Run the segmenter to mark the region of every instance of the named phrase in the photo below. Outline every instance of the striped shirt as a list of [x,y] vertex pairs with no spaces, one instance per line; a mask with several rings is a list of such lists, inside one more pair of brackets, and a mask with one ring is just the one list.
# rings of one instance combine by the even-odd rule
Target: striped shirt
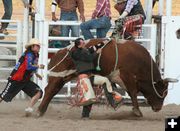
[[126,10],[129,14],[130,13],[134,6],[135,5],[138,3],[138,0],[128,0],[127,3],[126,7],[125,8],[125,12]]
[[96,8],[93,13],[92,16],[93,20],[95,18],[98,18],[104,16],[111,17],[110,5],[110,1],[108,0],[97,0],[96,7]]

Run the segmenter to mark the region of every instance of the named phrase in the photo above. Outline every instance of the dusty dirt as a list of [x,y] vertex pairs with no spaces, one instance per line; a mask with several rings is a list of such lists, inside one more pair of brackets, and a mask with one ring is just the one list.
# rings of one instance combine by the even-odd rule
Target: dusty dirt
[[132,106],[122,106],[116,111],[106,106],[102,105],[98,105],[94,106],[92,112],[90,120],[82,120],[80,115],[82,108],[70,108],[70,106],[66,104],[51,103],[48,110],[44,116],[40,118],[36,118],[34,112],[33,116],[27,118],[24,114],[24,110],[29,101],[22,100],[15,100],[10,103],[1,102],[0,107],[0,131],[55,131],[59,130],[60,131],[123,131],[164,131],[165,127],[165,117],[171,116],[175,116],[180,115],[180,106],[174,105],[170,105],[164,106],[160,112],[156,113],[152,111],[150,107],[140,107],[142,112],[144,116],[142,118],[138,118],[133,115],[131,110]]

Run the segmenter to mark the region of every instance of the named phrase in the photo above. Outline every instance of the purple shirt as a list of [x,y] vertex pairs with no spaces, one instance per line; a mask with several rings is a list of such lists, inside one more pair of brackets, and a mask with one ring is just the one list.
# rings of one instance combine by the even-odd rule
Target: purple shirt
[[98,18],[104,16],[111,17],[110,5],[110,1],[108,0],[97,0],[96,7],[96,8],[93,13],[92,16],[93,20],[95,18]]
[[127,3],[126,7],[125,8],[125,12],[126,10],[129,14],[134,6],[135,5],[138,3],[138,0],[128,0]]

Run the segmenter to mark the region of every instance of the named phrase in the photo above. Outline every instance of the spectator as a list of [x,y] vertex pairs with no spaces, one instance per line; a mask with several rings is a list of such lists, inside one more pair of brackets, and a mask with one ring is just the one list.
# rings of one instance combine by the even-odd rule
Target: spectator
[[[57,4],[60,9],[61,9],[60,18],[61,21],[78,21],[78,16],[76,11],[78,7],[78,9],[80,14],[80,18],[82,21],[83,22],[85,21],[84,12],[84,5],[83,0],[53,0],[52,3],[52,19],[53,21],[57,21],[58,19],[57,20],[55,13]],[[63,37],[68,37],[70,32],[71,29],[71,36],[74,37],[78,37],[79,35],[79,28],[78,26],[66,25],[62,25],[61,28],[61,32]],[[68,45],[69,43],[69,41],[62,41],[63,45]]]
[[[49,36],[52,36],[57,37],[61,35],[60,28],[60,26],[56,25],[57,26],[52,25],[50,26],[49,27]],[[63,45],[61,41],[57,40],[49,40],[49,48],[62,48],[66,46],[64,45]]]
[[94,38],[93,34],[89,31],[92,29],[96,29],[96,34],[97,38],[102,38],[106,37],[106,35],[111,26],[111,16],[110,5],[110,1],[108,0],[97,0],[96,5],[96,7],[92,15],[92,19],[81,24],[80,27],[82,32],[82,36],[83,35],[85,39],[90,39]]
[[[4,7],[4,15],[2,17],[3,20],[10,20],[12,15],[13,8],[12,4],[12,0],[2,0]],[[7,22],[1,22],[0,34],[1,33],[2,33],[6,35],[8,35],[7,26],[8,28],[9,23]],[[30,6],[27,0],[22,0],[23,3],[25,7],[32,8],[32,6]],[[0,39],[4,39],[4,36],[0,36]],[[33,0],[29,0],[31,1]]]
[[25,109],[26,116],[30,116],[33,111],[33,107],[37,101],[42,95],[43,92],[42,91],[39,86],[32,81],[30,79],[34,73],[35,73],[37,77],[41,79],[43,78],[38,74],[34,72],[39,68],[42,69],[45,67],[42,64],[38,65],[38,61],[40,46],[39,40],[35,39],[31,39],[29,43],[25,46],[26,50],[20,58],[18,62],[15,66],[8,80],[8,82],[5,89],[4,89],[0,95],[0,103],[3,99],[6,102],[10,102],[21,90],[25,92],[27,95],[31,97],[31,99],[28,108]]
[[[12,0],[2,0],[4,7],[4,15],[2,17],[3,20],[10,20],[11,18],[13,9],[12,4]],[[2,33],[6,35],[8,34],[7,29],[5,28],[7,28],[9,23],[7,22],[2,22],[1,25],[0,33]],[[0,37],[2,39],[5,37]]]

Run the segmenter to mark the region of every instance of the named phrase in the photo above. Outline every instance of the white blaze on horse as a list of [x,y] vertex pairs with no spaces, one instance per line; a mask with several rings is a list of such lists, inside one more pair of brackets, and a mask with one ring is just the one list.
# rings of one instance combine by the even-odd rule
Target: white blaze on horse
[[[139,108],[137,97],[137,93],[141,92],[147,100],[150,106],[152,107],[153,111],[158,111],[162,109],[164,99],[167,95],[168,83],[175,81],[172,79],[162,79],[156,63],[155,63],[147,50],[139,44],[134,41],[126,41],[122,44],[117,43],[113,40],[108,41],[103,39],[93,39],[86,43],[86,47],[89,47],[97,45],[100,43],[106,43],[103,47],[101,55],[100,54],[99,59],[94,62],[97,66],[97,62],[101,68],[100,75],[107,76],[111,79],[110,80],[125,89],[131,98],[133,107],[133,111],[136,116],[143,116]],[[52,57],[48,67],[50,71],[49,79],[48,84],[45,88],[45,94],[43,99],[38,109],[38,115],[41,116],[46,112],[49,103],[53,97],[55,95],[59,92],[65,83],[71,80],[77,76],[75,67],[73,62],[68,52],[74,49],[74,47],[67,47],[67,48],[60,50]]]

